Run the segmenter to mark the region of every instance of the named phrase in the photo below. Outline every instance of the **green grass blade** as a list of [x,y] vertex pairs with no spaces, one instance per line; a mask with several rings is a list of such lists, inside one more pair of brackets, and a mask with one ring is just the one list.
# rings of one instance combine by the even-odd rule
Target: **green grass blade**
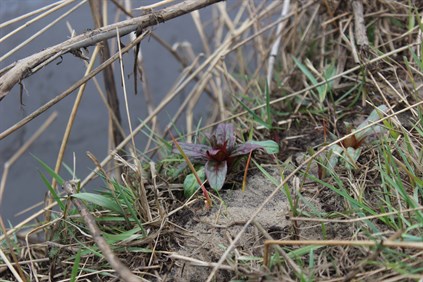
[[84,192],[82,193],[73,194],[72,197],[80,199],[104,208],[118,213],[121,214],[123,213],[121,207],[113,200],[105,196],[97,194]]
[[39,173],[42,180],[48,189],[51,194],[53,198],[58,204],[61,210],[64,211],[66,208],[56,191],[56,189],[53,189],[49,180],[41,173]]
[[252,116],[254,121],[265,127],[266,129],[270,129],[269,124],[266,122],[261,118],[252,110],[245,104],[239,99],[236,97],[234,97],[237,101],[244,109],[245,110]]
[[70,280],[71,282],[75,282],[78,274],[79,266],[81,255],[81,250],[79,250],[76,255],[75,258],[72,269],[71,274]]
[[44,162],[40,159],[33,155],[33,157],[37,160],[50,176],[54,178],[60,186],[62,186],[64,182],[63,178],[59,175],[51,168]]

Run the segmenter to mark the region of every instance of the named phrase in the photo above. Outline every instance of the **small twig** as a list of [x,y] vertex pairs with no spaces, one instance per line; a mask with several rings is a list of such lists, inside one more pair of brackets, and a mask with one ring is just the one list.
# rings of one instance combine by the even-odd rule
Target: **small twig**
[[[281,20],[278,25],[277,28],[276,35],[277,37],[273,45],[269,56],[269,60],[267,74],[267,84],[269,88],[270,89],[272,81],[273,71],[274,67],[275,59],[278,53],[281,39],[282,39],[282,30],[286,23],[285,19],[284,21]],[[285,0],[283,6],[280,17],[280,19],[282,19],[286,17],[288,13],[290,4],[290,0]]]
[[363,8],[363,4],[362,0],[356,0],[352,2],[352,6],[353,10],[355,27],[355,36],[357,45],[360,47],[360,50],[367,50],[369,46],[369,41],[366,32],[366,28],[364,18]]
[[[17,280],[18,281],[26,281],[26,278],[22,269],[18,262],[18,259],[14,251],[13,244],[10,240],[9,236],[5,236],[6,242],[15,265],[18,271],[17,273],[16,271],[12,264],[0,248],[0,256],[6,264],[9,269]],[[4,234],[6,233],[6,229],[3,222],[3,221],[0,215],[0,224],[1,230]]]
[[[84,4],[85,4],[86,0],[83,0],[68,11],[59,17],[58,17],[53,21],[37,32],[33,34],[21,43],[16,46],[1,57],[0,58],[0,62],[2,62],[13,54],[20,49],[38,37],[45,32],[64,18],[73,12],[77,9]],[[0,85],[0,90],[1,88],[1,83]],[[1,99],[1,94],[0,97]]]
[[[297,274],[301,274],[304,270],[301,269],[289,256],[281,247],[277,246],[276,247],[277,251],[280,253],[285,260],[287,264],[291,266]],[[260,232],[264,235],[267,240],[273,240],[273,239],[270,235],[260,223],[256,221],[253,221],[253,223]],[[268,255],[264,254],[264,258],[268,257],[266,256]],[[265,251],[266,253],[266,248]]]
[[[203,261],[193,258],[180,255],[176,253],[172,253],[170,256],[170,258],[182,260],[189,262],[193,265],[197,266],[208,267],[212,267],[216,266],[216,263],[207,262]],[[221,265],[220,264],[219,269],[229,270],[233,271],[234,269],[235,268],[228,265]]]
[[167,4],[174,1],[175,0],[162,0],[162,1],[149,5],[138,7],[140,8],[136,8],[136,10],[151,10],[151,9],[159,7]]
[[12,157],[4,163],[4,168],[1,181],[0,184],[0,204],[1,204],[4,191],[8,174],[10,168],[24,153],[40,136],[51,124],[55,119],[57,117],[57,113],[55,110],[36,132],[32,135],[30,139],[22,145],[16,153],[14,153]]
[[66,181],[63,186],[63,187],[66,192],[72,198],[70,198],[73,203],[79,211],[90,232],[95,242],[101,251],[104,256],[111,266],[118,274],[122,280],[130,282],[139,282],[143,280],[133,274],[128,267],[121,262],[119,258],[115,255],[113,251],[102,236],[101,232],[96,223],[94,218],[89,211],[82,202],[78,199],[71,196],[75,194],[75,190],[72,184],[68,181]]
[[419,242],[408,242],[388,240],[377,241],[363,240],[266,240],[264,244],[264,265],[268,266],[268,250],[271,245],[288,245],[293,246],[297,245],[306,246],[348,246],[365,247],[382,246],[396,248],[394,247],[416,249],[423,250],[423,243]]

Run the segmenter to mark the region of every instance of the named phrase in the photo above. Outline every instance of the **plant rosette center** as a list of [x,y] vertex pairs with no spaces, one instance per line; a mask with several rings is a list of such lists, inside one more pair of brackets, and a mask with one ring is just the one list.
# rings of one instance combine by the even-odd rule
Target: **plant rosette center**
[[[241,144],[236,144],[236,137],[233,124],[226,123],[218,125],[214,133],[208,136],[208,141],[209,145],[202,144],[182,143],[178,143],[184,153],[193,163],[204,164],[205,175],[211,188],[215,190],[220,190],[223,186],[228,172],[231,168],[232,163],[256,150],[259,150],[268,154],[275,154],[279,152],[279,147],[277,143],[271,140],[261,141],[255,141],[251,140]],[[199,184],[191,181],[185,181],[184,186],[185,196],[190,195],[199,188]],[[177,153],[181,153],[177,148],[173,148],[173,152]],[[191,186],[185,188],[185,182],[189,182]],[[186,193],[188,189],[190,192]],[[192,176],[188,175],[187,178]]]

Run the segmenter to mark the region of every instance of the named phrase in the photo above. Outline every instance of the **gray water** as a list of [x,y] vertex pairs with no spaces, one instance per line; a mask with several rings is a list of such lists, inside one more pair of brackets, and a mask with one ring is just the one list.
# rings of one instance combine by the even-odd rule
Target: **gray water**
[[[47,189],[43,183],[39,174],[45,172],[33,156],[36,156],[54,168],[61,141],[76,94],[76,91],[18,131],[0,141],[0,167],[3,171],[3,165],[13,154],[39,127],[53,111],[58,111],[58,117],[48,129],[10,169],[3,200],[0,206],[0,214],[4,220],[15,224],[28,216],[31,211],[16,218],[15,214],[30,206],[43,200]],[[67,53],[60,64],[52,63],[37,73],[24,80],[23,106],[20,102],[19,87],[15,87],[10,94],[0,102],[0,133],[48,101],[61,93],[82,77],[85,70],[84,62]],[[101,161],[107,154],[107,130],[108,122],[106,110],[92,82],[89,82],[85,91],[70,138],[64,159],[65,164],[73,167],[73,152],[76,157],[76,175],[82,179],[95,167],[86,156],[86,151],[90,151]],[[154,106],[158,104],[171,87],[181,70],[180,64],[160,45],[152,39],[142,41],[142,47],[145,64],[145,71],[154,102]],[[192,42],[195,52],[201,52],[199,39],[190,14],[153,27],[154,32],[164,40],[171,44],[185,40]],[[0,64],[0,69],[17,60],[65,40],[69,37],[69,33],[64,20]],[[145,101],[140,84],[137,97],[133,93],[133,79],[130,75],[132,70],[133,54],[125,56],[125,74],[132,121],[135,126],[148,115]],[[0,23],[52,2],[39,0],[0,0]],[[0,44],[0,55],[4,54],[64,12],[60,11],[27,28]],[[66,18],[78,34],[93,28],[93,24],[88,4],[86,4]],[[162,126],[167,124],[173,116],[182,100],[183,95],[169,105],[158,117]],[[123,123],[127,130],[127,123],[118,65],[115,63],[116,84],[118,89]],[[0,29],[1,38],[23,22]],[[133,1],[133,7],[135,7],[157,1]],[[139,137],[136,145],[142,149],[147,138]],[[72,176],[63,168],[60,175],[67,180]],[[210,16],[210,7],[201,11],[202,16]],[[91,183],[92,189],[101,188],[101,183]],[[97,76],[101,85],[103,76]],[[177,124],[182,127],[184,122],[182,121]],[[109,7],[114,8],[110,1]],[[123,40],[127,43],[127,37]]]

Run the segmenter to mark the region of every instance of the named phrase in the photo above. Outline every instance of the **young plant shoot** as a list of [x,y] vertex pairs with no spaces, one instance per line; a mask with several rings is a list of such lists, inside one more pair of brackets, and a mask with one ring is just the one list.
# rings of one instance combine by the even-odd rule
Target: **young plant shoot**
[[[271,155],[279,152],[279,148],[276,142],[270,140],[264,141],[250,141],[240,144],[236,144],[236,137],[233,124],[225,123],[227,124],[219,124],[213,134],[207,136],[208,145],[203,144],[179,143],[180,147],[193,163],[205,165],[204,166],[206,177],[211,188],[215,190],[219,190],[223,187],[227,173],[231,170],[236,161],[245,156],[256,150],[260,150]],[[175,147],[172,152],[179,153],[179,152]],[[186,187],[186,189],[193,190],[192,188]]]

